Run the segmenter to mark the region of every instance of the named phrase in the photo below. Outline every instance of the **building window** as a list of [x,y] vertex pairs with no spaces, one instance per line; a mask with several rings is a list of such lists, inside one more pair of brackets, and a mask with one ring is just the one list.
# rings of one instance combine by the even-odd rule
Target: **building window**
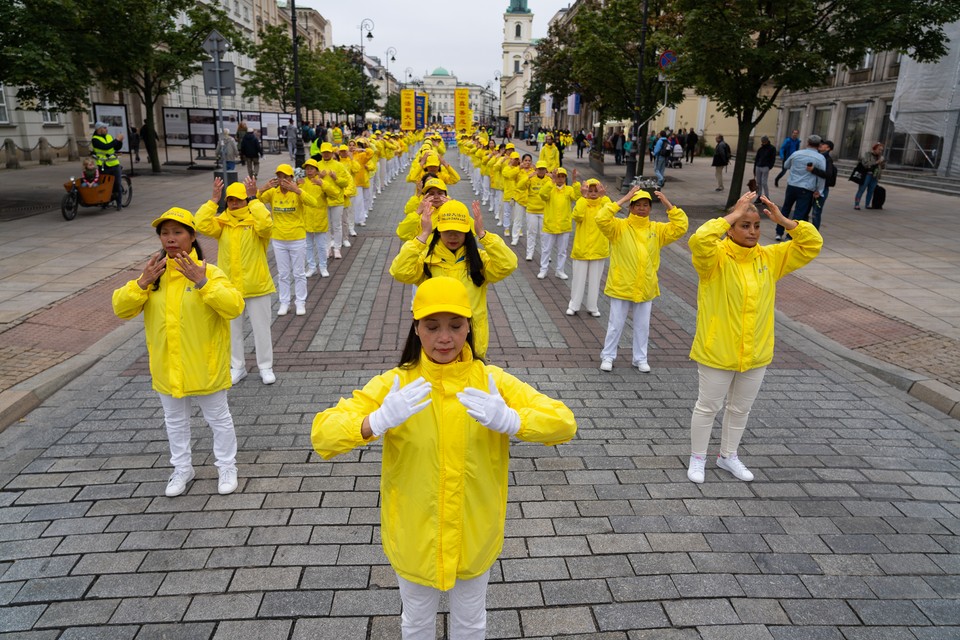
[[860,69],[867,69],[871,68],[873,63],[874,57],[874,52],[871,50],[867,50],[864,56]]
[[828,137],[832,110],[832,108],[828,106],[826,107],[818,107],[815,112],[812,133],[819,135],[825,139]]
[[49,101],[45,101],[42,107],[41,112],[42,123],[45,125],[60,125],[60,117],[58,112],[54,111],[52,106]]
[[520,60],[515,58],[514,63],[514,74],[519,74],[521,71],[521,67]]
[[9,123],[9,120],[6,102],[5,88],[4,84],[0,83],[0,123]]
[[522,27],[520,23],[516,23],[515,28],[515,39],[517,40],[521,40],[522,38]]
[[192,106],[197,108],[199,105],[199,98],[198,87],[194,84],[191,88],[191,92]]
[[784,137],[789,137],[794,130],[800,130],[801,126],[801,121],[804,113],[804,109],[793,109],[788,112],[787,129]]
[[840,159],[849,160],[854,160],[858,159],[864,134],[867,111],[867,105],[847,106],[840,148]]

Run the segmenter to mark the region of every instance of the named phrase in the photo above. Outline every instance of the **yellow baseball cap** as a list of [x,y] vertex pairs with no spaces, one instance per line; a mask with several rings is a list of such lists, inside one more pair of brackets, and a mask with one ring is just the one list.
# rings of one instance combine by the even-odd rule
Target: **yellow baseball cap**
[[630,201],[631,204],[641,199],[646,199],[652,202],[652,197],[650,193],[644,190],[640,190],[633,195]]
[[346,144],[342,144],[336,149],[340,152],[349,152],[349,148]]
[[291,176],[295,175],[293,169],[289,164],[281,164],[276,168],[275,173],[282,173]]
[[466,205],[461,202],[454,200],[448,200],[437,210],[436,227],[437,231],[457,231],[465,233],[470,232],[472,227],[472,218]]
[[514,152],[511,153],[509,157],[512,159],[518,159],[520,158],[520,154],[519,153],[514,151]]
[[244,184],[240,182],[234,182],[227,187],[226,192],[226,197],[233,197],[246,200],[247,195],[246,188]]
[[418,320],[431,315],[445,312],[468,318],[472,317],[472,309],[468,293],[463,283],[455,278],[444,276],[429,279],[418,286],[413,302],[413,318]]
[[168,210],[159,217],[152,221],[153,228],[159,227],[165,220],[172,220],[178,222],[191,229],[195,230],[195,226],[193,214],[187,210],[175,207]]
[[541,160],[536,163],[535,168],[537,169],[541,169],[541,168],[545,169],[549,168],[546,162]]
[[431,188],[435,188],[439,189],[445,193],[447,192],[447,186],[444,181],[438,178],[429,178],[424,184],[423,188],[423,192],[425,192]]
[[514,143],[507,143],[505,147],[507,150],[515,149],[515,147]]
[[320,152],[323,153],[330,152],[331,154],[334,150],[332,144],[325,142],[320,145]]
[[586,187],[587,186],[600,186],[600,182],[598,179],[593,178],[589,179],[585,182]]
[[564,167],[560,167],[556,170],[558,175],[567,175],[567,171]]
[[432,154],[428,154],[426,160],[424,164],[424,168],[433,166],[438,168],[441,164],[439,158],[436,154]]
[[310,166],[316,168],[317,170],[321,170],[320,169],[319,163],[315,160],[311,158],[309,158],[303,163],[303,167],[305,167]]

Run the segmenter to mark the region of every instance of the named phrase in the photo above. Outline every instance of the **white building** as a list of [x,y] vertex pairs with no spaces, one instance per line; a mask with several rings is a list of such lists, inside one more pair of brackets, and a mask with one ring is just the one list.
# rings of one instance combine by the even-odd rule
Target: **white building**
[[453,125],[455,113],[454,94],[455,89],[469,89],[469,107],[473,112],[475,121],[485,125],[491,123],[497,113],[497,97],[495,91],[490,83],[485,86],[459,81],[453,73],[442,67],[438,67],[431,73],[422,77],[422,86],[417,90],[428,95],[429,122]]
[[519,132],[529,123],[524,120],[529,112],[529,105],[525,105],[525,95],[532,78],[532,62],[536,56],[536,42],[532,37],[533,13],[527,8],[527,0],[512,0],[504,15],[504,23],[500,80],[501,90],[499,115],[507,120]]

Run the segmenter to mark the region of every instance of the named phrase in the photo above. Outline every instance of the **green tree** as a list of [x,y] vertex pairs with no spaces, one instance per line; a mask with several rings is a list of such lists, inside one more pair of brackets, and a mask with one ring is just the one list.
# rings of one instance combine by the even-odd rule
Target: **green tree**
[[388,94],[385,106],[383,110],[383,116],[394,119],[399,121],[401,117],[401,105],[400,94],[396,92]]
[[[255,50],[255,68],[245,74],[243,93],[244,97],[258,97],[266,101],[278,103],[282,112],[287,114],[294,101],[294,70],[292,54],[292,40],[288,29],[280,25],[268,25],[259,33],[260,41]],[[304,48],[298,48],[298,54],[301,70],[304,68],[308,51]]]
[[953,0],[793,0],[786,2],[747,0],[675,0],[684,19],[674,44],[680,58],[674,72],[677,81],[716,101],[721,111],[737,120],[740,141],[727,202],[729,207],[738,199],[745,171],[748,138],[752,129],[774,105],[782,90],[802,91],[822,85],[835,65],[852,65],[862,58],[867,49],[899,51],[922,62],[935,61],[947,52],[942,26],[960,18],[960,4]]

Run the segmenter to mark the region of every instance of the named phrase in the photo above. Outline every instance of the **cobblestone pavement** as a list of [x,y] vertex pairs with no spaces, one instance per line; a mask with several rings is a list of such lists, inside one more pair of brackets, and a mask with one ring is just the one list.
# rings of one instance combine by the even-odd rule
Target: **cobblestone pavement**
[[[960,424],[813,341],[787,317],[777,326],[777,355],[754,408],[741,453],[758,478],[743,484],[709,463],[706,483],[696,486],[685,479],[690,410],[696,397],[696,374],[687,357],[695,316],[695,281],[683,243],[663,252],[662,297],[654,303],[649,374],[639,374],[622,356],[611,374],[597,371],[606,317],[563,316],[569,282],[536,279],[536,267],[521,258],[517,273],[491,288],[491,360],[568,404],[578,417],[578,436],[568,444],[550,448],[518,442],[512,445],[506,544],[490,578],[488,638],[580,637],[607,640],[897,639],[936,640],[960,637],[960,453],[953,440]],[[194,417],[196,479],[184,496],[171,500],[161,495],[170,469],[159,400],[150,387],[142,331],[123,343],[0,436],[0,636],[32,639],[123,638],[399,638],[397,581],[380,549],[378,499],[380,448],[377,444],[326,463],[310,452],[309,428],[313,415],[396,361],[409,316],[410,291],[384,273],[400,244],[392,232],[408,193],[396,182],[379,199],[368,227],[331,267],[331,279],[309,279],[308,315],[275,319],[277,385],[266,387],[252,374],[229,393],[239,441],[240,488],[231,496],[217,496],[208,427]],[[835,339],[843,338],[840,299],[827,296],[805,311],[811,322],[835,323]],[[78,296],[103,306],[115,284],[135,275],[132,270]],[[790,276],[780,291],[815,294],[808,282]],[[50,351],[65,351],[82,338],[59,328],[66,344],[50,343]],[[892,330],[874,315],[864,315],[877,338]],[[468,186],[456,185],[451,194],[466,199]]]

